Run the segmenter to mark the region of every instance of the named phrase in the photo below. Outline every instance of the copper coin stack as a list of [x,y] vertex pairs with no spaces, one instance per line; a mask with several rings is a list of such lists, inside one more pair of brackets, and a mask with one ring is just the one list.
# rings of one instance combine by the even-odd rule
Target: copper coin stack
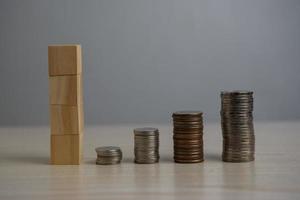
[[173,119],[173,124],[174,128],[173,130],[174,136],[173,134],[174,148],[174,161],[178,163],[198,163],[204,161],[203,154],[203,123],[202,112],[198,111],[179,111],[172,114]]
[[235,91],[229,92],[225,91],[221,93],[221,120],[223,139],[223,152],[222,157],[223,161],[228,162],[248,162],[254,160],[255,145],[255,141],[253,121],[253,92],[249,91]]

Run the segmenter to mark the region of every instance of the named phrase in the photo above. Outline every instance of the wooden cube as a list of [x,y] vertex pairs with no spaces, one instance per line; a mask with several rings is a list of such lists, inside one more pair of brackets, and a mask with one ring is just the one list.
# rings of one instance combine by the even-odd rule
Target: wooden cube
[[82,103],[82,80],[81,75],[70,75],[66,76],[53,76],[49,77],[49,84],[50,90],[49,88],[50,104],[53,105],[78,105]]
[[82,135],[51,135],[51,164],[58,165],[79,165],[81,161],[82,155]]
[[80,104],[76,106],[58,105],[50,105],[50,119],[51,131],[51,135],[56,135],[83,134],[84,124],[83,104]]
[[54,45],[52,46],[48,46],[48,66],[49,76],[66,75],[72,75],[81,74],[82,70],[82,59],[81,46],[79,45]]

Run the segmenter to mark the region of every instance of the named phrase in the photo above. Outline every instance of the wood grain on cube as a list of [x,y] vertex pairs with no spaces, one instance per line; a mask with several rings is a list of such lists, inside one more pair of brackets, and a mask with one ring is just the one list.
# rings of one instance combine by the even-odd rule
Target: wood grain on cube
[[70,75],[72,75],[81,74],[82,70],[82,59],[81,46],[79,45],[55,45],[51,46],[48,46],[48,60],[49,72],[49,76]]
[[83,104],[79,104],[75,106],[61,105],[50,105],[50,116],[51,134],[53,135],[74,134],[81,134],[83,133],[84,125],[84,121]]
[[81,161],[82,155],[82,135],[51,135],[51,164],[60,165],[79,165]]
[[49,82],[50,88],[49,92],[50,100],[50,104],[55,105],[77,105],[83,103],[82,100],[82,79],[81,75],[70,75],[66,76],[53,76],[49,77]]

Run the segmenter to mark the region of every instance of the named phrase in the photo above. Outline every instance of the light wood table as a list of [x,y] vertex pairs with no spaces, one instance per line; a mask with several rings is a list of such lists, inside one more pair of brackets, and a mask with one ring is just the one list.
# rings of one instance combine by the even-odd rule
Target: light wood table
[[[84,162],[79,166],[49,166],[49,143],[50,135],[48,127],[40,127],[0,128],[0,199],[31,199],[37,199],[41,200],[50,199],[115,199],[130,200],[137,199],[141,200],[152,199],[226,199],[230,200],[237,199],[300,199],[300,122],[269,122],[267,123],[255,123],[256,139],[256,161],[248,163],[225,163],[220,160],[222,148],[222,138],[219,124],[206,124],[204,133],[205,161],[199,164],[175,164],[172,160],[172,125],[139,124],[112,126],[101,126],[87,127],[85,131]],[[160,129],[160,148],[161,160],[159,164],[142,165],[133,163],[133,127],[154,126]],[[96,155],[94,148],[103,145],[116,145],[122,147],[124,158],[121,165],[101,166],[95,164]]]

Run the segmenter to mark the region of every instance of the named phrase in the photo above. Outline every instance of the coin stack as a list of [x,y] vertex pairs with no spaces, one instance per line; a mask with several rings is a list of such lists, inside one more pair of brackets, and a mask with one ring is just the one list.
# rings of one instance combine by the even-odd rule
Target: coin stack
[[172,114],[174,127],[173,131],[174,135],[173,134],[174,148],[174,161],[178,163],[196,163],[204,161],[203,154],[203,121],[202,112],[198,111],[179,111]]
[[223,161],[228,162],[248,162],[254,160],[255,145],[255,141],[252,111],[253,113],[253,92],[249,91],[235,91],[229,92],[225,91],[221,93],[221,120],[223,139],[223,152],[222,157]]
[[134,129],[134,145],[135,163],[146,164],[155,163],[159,162],[159,132],[157,128],[151,128],[146,127],[144,128],[138,128]]
[[102,146],[104,147],[99,147],[95,149],[96,153],[97,153],[97,157],[96,164],[99,165],[107,165],[118,164],[121,162],[122,158],[122,152],[120,148],[119,147],[109,146]]

